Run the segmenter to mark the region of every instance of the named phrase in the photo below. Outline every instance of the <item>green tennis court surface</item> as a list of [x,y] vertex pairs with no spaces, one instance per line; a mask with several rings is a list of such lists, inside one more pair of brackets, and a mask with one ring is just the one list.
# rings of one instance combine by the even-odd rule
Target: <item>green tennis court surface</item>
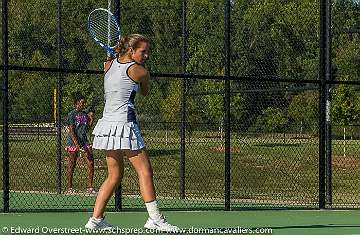
[[[186,228],[189,234],[197,234],[191,232],[207,231],[207,233],[203,232],[200,234],[222,234],[217,230],[226,231],[240,231],[239,228],[249,228],[254,231],[258,228],[271,228],[272,232],[263,233],[261,234],[293,235],[297,234],[302,235],[351,235],[360,234],[360,211],[355,210],[351,211],[339,210],[279,210],[273,211],[267,210],[259,211],[233,211],[229,212],[221,211],[213,211],[197,212],[199,211],[185,212],[165,211],[164,213],[170,222],[175,224],[182,228]],[[50,229],[59,228],[76,229],[84,226],[90,214],[86,212],[77,212],[75,213],[18,213],[0,214],[0,228],[2,234],[10,234],[9,229],[23,229],[32,228],[34,229],[38,227],[44,231],[50,231]],[[146,212],[109,212],[107,215],[107,220],[114,225],[120,228],[136,228],[141,229],[146,220],[147,216]],[[73,234],[79,234],[75,229]],[[249,233],[237,233],[240,234],[251,234]]]
[[[27,211],[27,212],[60,211],[60,210],[67,211],[91,211],[95,202],[95,197],[82,192],[70,195],[68,194],[59,194],[55,192],[27,191],[17,192],[10,191],[10,208],[11,212]],[[168,198],[159,196],[158,200],[162,208],[181,211],[185,208],[188,210],[223,210],[224,206],[224,203],[222,198],[208,200],[199,198],[189,198],[185,199],[173,198]],[[260,203],[253,200],[243,200],[236,202],[232,201],[232,208],[237,209],[235,210],[248,208],[257,209],[270,208],[274,207],[276,209],[312,209],[316,208],[316,205],[305,205],[291,204],[291,202],[283,202],[276,200]],[[139,209],[144,210],[145,208],[143,201],[139,195],[122,195],[122,205],[125,210],[135,210]],[[108,203],[108,209],[114,209],[115,201],[113,196]],[[0,205],[2,205],[3,194],[0,190]]]

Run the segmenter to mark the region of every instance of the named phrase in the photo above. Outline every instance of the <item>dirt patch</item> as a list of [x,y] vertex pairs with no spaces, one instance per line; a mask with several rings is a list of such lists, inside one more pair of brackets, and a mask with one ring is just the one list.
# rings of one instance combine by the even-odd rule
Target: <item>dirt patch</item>
[[332,160],[332,164],[334,167],[341,168],[360,168],[360,158],[356,156],[347,156],[335,155]]

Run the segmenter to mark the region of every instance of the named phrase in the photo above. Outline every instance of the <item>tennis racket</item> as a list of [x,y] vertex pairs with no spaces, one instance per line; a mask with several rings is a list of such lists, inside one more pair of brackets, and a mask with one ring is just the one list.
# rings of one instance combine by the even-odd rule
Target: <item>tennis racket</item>
[[99,8],[94,10],[90,13],[88,17],[87,24],[88,30],[95,41],[99,45],[107,51],[108,56],[116,57],[116,53],[114,52],[114,48],[117,44],[120,37],[120,28],[117,20],[115,16],[108,10],[101,8]]

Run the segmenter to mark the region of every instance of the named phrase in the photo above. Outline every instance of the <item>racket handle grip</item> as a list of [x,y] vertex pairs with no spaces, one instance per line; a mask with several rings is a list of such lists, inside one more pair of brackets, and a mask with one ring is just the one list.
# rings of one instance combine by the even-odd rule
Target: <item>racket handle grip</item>
[[106,62],[110,61],[114,59],[112,56],[107,56],[107,58],[103,61]]

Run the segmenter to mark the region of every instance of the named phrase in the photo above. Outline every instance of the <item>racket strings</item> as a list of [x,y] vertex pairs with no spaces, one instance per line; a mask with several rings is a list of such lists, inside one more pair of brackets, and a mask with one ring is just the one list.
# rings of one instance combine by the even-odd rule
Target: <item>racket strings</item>
[[89,26],[90,30],[93,35],[94,39],[103,44],[104,45],[108,45],[109,47],[113,47],[116,45],[119,38],[119,28],[116,19],[113,15],[110,15],[110,21],[109,19],[109,15],[107,12],[103,11],[95,11],[90,15],[89,20]]

